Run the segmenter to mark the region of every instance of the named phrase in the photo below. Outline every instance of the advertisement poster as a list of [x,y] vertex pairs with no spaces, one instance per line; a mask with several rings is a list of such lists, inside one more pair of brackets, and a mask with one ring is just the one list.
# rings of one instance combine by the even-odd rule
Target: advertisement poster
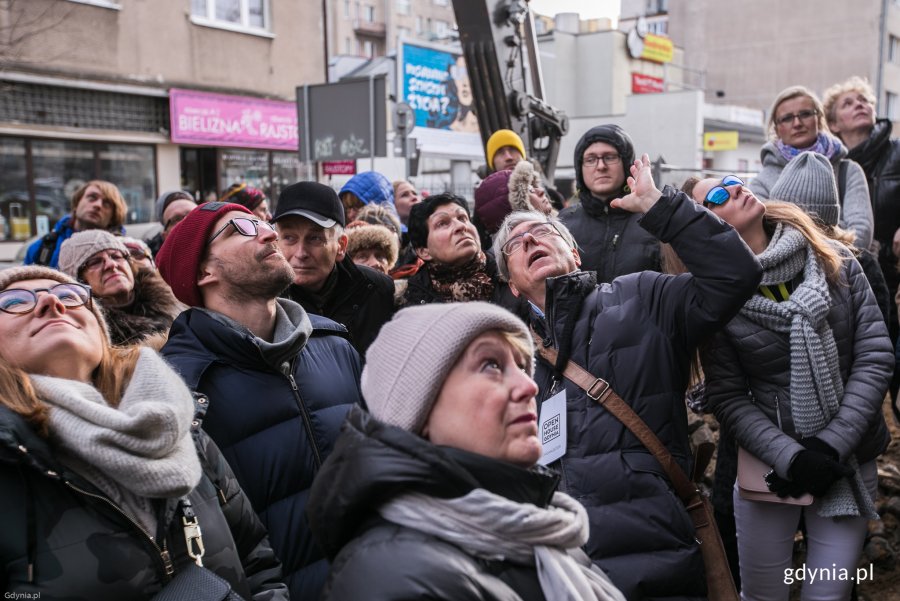
[[464,58],[459,54],[445,50],[403,43],[403,59],[402,98],[415,110],[415,125],[425,128],[477,133],[478,129],[477,119],[474,112],[473,97]]

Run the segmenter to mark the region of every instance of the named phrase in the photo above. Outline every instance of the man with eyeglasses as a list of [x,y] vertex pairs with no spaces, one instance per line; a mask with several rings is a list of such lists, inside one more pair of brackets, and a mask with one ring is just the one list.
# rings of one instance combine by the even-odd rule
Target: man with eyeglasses
[[609,282],[621,275],[648,270],[660,271],[660,249],[658,239],[638,225],[639,215],[611,206],[612,201],[627,195],[626,175],[635,155],[631,138],[617,125],[608,124],[595,127],[584,134],[576,146],[574,162],[579,203],[562,211],[558,217],[573,234],[578,244],[583,270],[596,272],[599,282]]
[[628,599],[663,598],[706,598],[704,568],[692,521],[653,455],[610,413],[581,388],[561,375],[569,359],[608,383],[660,439],[685,472],[691,474],[691,456],[684,399],[692,358],[699,343],[729,321],[756,289],[762,273],[758,261],[734,229],[670,186],[660,193],[653,183],[648,155],[644,155],[628,183],[632,192],[612,201],[612,207],[641,217],[640,226],[657,238],[671,244],[690,272],[677,276],[648,271],[621,276],[608,283],[600,283],[593,272],[579,270],[583,260],[571,232],[558,219],[535,212],[514,212],[504,220],[493,243],[501,275],[515,295],[526,298],[530,306],[530,325],[543,342],[559,351],[555,366],[539,357],[535,375],[541,403],[563,391],[566,410],[566,452],[550,466],[562,473],[561,490],[577,498],[587,509],[591,532],[585,550]]
[[344,233],[345,213],[341,202],[333,189],[317,182],[299,182],[282,189],[272,221],[279,235],[278,245],[293,269],[293,281],[284,293],[285,297],[299,303],[307,312],[324,316],[344,325],[349,332],[351,341],[362,358],[384,323],[390,320],[394,312],[394,281],[386,275],[363,265],[356,265],[346,252],[349,237]]
[[176,319],[162,353],[191,388],[209,397],[203,428],[218,445],[267,530],[275,552],[282,561],[284,577],[294,599],[318,599],[328,571],[326,560],[311,538],[305,515],[306,498],[313,480],[331,449],[350,405],[361,402],[359,383],[361,372],[359,356],[347,340],[344,327],[326,318],[308,314],[298,303],[277,296],[293,281],[293,270],[278,247],[276,230],[241,205],[212,202],[197,207],[170,232],[157,257],[159,270],[180,301],[191,307]]
[[156,255],[171,230],[191,211],[198,206],[192,195],[188,192],[181,190],[163,192],[156,201],[156,210],[160,224],[164,227],[157,235],[150,239],[147,243],[152,253]]

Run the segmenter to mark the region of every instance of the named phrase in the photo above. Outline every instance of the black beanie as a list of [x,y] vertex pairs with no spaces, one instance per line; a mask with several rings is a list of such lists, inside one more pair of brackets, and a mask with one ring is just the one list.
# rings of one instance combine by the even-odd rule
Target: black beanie
[[621,159],[627,179],[630,167],[634,161],[635,156],[633,143],[629,135],[617,125],[607,124],[592,128],[585,133],[576,145],[574,160],[576,181],[579,190],[586,190],[582,174],[582,166],[583,156],[588,147],[597,142],[607,143],[615,148]]

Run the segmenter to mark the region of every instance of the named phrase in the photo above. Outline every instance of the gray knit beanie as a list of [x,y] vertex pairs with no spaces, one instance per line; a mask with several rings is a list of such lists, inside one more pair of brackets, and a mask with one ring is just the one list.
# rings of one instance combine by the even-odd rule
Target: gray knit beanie
[[72,277],[77,279],[82,266],[93,254],[104,250],[118,250],[130,257],[129,250],[120,237],[115,236],[106,230],[92,229],[75,233],[61,244],[58,264],[61,271]]
[[[379,420],[419,435],[424,426],[447,376],[471,341],[483,333],[493,330],[508,332],[524,340],[529,349],[533,349],[533,341],[526,326],[518,317],[501,307],[485,302],[474,301],[461,303],[437,303],[414,306],[400,311],[382,327],[377,337],[366,352],[366,362],[361,379],[361,389],[371,414]],[[533,351],[526,357],[529,376],[534,374]]]
[[828,158],[818,153],[808,151],[800,154],[787,163],[770,193],[770,199],[789,202],[798,206],[808,213],[817,215],[825,224],[833,226],[838,224],[840,217],[839,197],[832,165]]
[[[72,278],[58,270],[43,266],[33,265],[26,265],[7,269],[0,271],[0,291],[10,288],[17,282],[21,281],[42,279],[56,281],[60,283],[72,284],[79,283]],[[104,315],[96,299],[92,298],[91,309],[101,327],[106,344],[110,344],[111,339]]]

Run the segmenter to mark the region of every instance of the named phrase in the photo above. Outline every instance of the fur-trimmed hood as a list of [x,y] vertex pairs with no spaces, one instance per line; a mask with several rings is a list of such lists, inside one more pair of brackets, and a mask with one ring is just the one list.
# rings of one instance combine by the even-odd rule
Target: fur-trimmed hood
[[176,299],[170,288],[157,272],[146,270],[137,270],[135,274],[134,301],[128,307],[104,307],[102,299],[95,299],[101,307],[109,327],[112,343],[116,345],[135,344],[153,335],[160,334],[167,335],[174,319],[187,307]]
[[527,161],[520,161],[516,166],[510,176],[508,184],[508,198],[512,211],[527,211],[536,210],[532,206],[529,200],[529,187],[542,187],[541,181],[532,164]]

